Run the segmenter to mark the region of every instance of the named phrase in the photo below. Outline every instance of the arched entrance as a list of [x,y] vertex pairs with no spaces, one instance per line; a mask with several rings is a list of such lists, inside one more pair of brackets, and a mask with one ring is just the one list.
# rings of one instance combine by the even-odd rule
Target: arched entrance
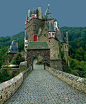
[[34,64],[44,66],[41,68],[45,69],[45,61],[44,57],[39,54],[35,54],[37,55],[33,56],[32,61],[32,69],[34,69]]
[[32,61],[35,56],[39,55],[43,57],[44,59],[44,67],[47,63],[49,66],[50,62],[50,48],[48,44],[49,43],[45,41],[43,42],[29,42],[27,50],[27,67],[32,66],[33,68],[32,64],[33,66],[33,61]]

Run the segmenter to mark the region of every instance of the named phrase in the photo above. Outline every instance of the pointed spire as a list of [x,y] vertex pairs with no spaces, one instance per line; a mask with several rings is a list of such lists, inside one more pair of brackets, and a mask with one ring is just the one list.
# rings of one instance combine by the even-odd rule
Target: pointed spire
[[15,41],[13,40],[10,46],[10,48],[8,53],[18,53],[19,51]]
[[53,27],[52,22],[50,22],[49,31],[54,31]]
[[46,16],[48,20],[53,18],[49,8],[50,4],[48,4],[48,7],[45,13],[45,17]]

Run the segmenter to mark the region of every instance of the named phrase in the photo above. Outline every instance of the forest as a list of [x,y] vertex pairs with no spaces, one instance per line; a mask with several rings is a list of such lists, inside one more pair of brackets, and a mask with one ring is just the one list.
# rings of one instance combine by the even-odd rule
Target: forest
[[[66,66],[68,65],[63,64],[63,69],[64,67],[63,71],[73,74],[77,76],[79,76],[85,78],[86,78],[86,27],[61,27],[61,30],[64,36],[66,36],[66,31],[68,31],[69,45],[69,55],[70,67]],[[24,50],[24,35],[25,35],[24,31],[21,32],[11,37],[9,36],[5,37],[1,37],[0,40],[0,69],[1,67],[1,66],[5,64],[5,59],[9,57],[9,56],[6,55],[6,53],[13,39],[14,40],[17,42],[18,42],[18,48],[20,52]],[[7,72],[6,74],[4,70],[2,75],[0,71],[0,81],[2,77],[3,81],[5,81],[7,77],[7,79],[8,79],[12,77],[13,76],[7,75]]]
[[69,54],[70,68],[69,66],[68,71],[66,66],[66,70],[65,68],[66,72],[69,71],[69,73],[82,77],[85,77],[86,79],[86,27],[62,27],[61,30],[65,37],[66,33],[66,31],[68,31],[69,45]]

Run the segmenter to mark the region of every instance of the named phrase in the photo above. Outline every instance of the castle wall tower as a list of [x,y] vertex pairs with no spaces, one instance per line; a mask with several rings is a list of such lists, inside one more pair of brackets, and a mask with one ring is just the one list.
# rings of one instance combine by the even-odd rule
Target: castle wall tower
[[38,18],[41,19],[42,19],[42,13],[40,5],[38,8]]
[[49,31],[48,30],[49,34],[48,32],[48,38],[55,38],[55,32],[53,28],[52,22],[50,22]]

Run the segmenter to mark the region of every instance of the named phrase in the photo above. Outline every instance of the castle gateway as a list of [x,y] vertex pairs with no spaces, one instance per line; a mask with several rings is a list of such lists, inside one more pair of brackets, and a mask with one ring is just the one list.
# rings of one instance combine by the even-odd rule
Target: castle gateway
[[45,64],[49,65],[50,63],[50,48],[47,41],[41,41],[37,42],[33,41],[35,42],[29,42],[27,49],[27,67],[31,66],[32,64],[32,70],[33,68],[33,60],[35,56],[39,55],[43,57],[44,59],[44,66]]
[[[50,58],[50,66],[56,68],[62,69],[62,64],[61,66],[62,62],[61,60],[62,56],[62,52],[64,55],[63,57],[68,65],[69,61],[68,54],[68,46],[69,48],[68,39],[68,32],[66,32],[66,36],[64,36],[63,32],[62,34],[60,27],[59,29],[58,21],[55,19],[54,19],[50,10],[49,5],[44,15],[42,14],[41,7],[37,7],[39,8],[34,10],[35,11],[28,10],[28,15],[25,21],[25,29],[24,46],[24,50],[27,54],[27,58],[28,64],[28,66],[31,60],[30,56],[31,57],[36,54],[42,54],[45,58],[46,56],[45,60],[47,60],[47,56],[45,54],[47,53]],[[37,47],[45,41],[47,41],[48,44],[50,48],[50,50],[45,48],[41,49],[41,47],[38,48],[40,49],[33,48],[29,48],[28,43],[29,45],[34,43],[34,42],[38,44]],[[34,44],[34,48],[35,46],[37,44]],[[28,50],[28,54],[27,52]]]

